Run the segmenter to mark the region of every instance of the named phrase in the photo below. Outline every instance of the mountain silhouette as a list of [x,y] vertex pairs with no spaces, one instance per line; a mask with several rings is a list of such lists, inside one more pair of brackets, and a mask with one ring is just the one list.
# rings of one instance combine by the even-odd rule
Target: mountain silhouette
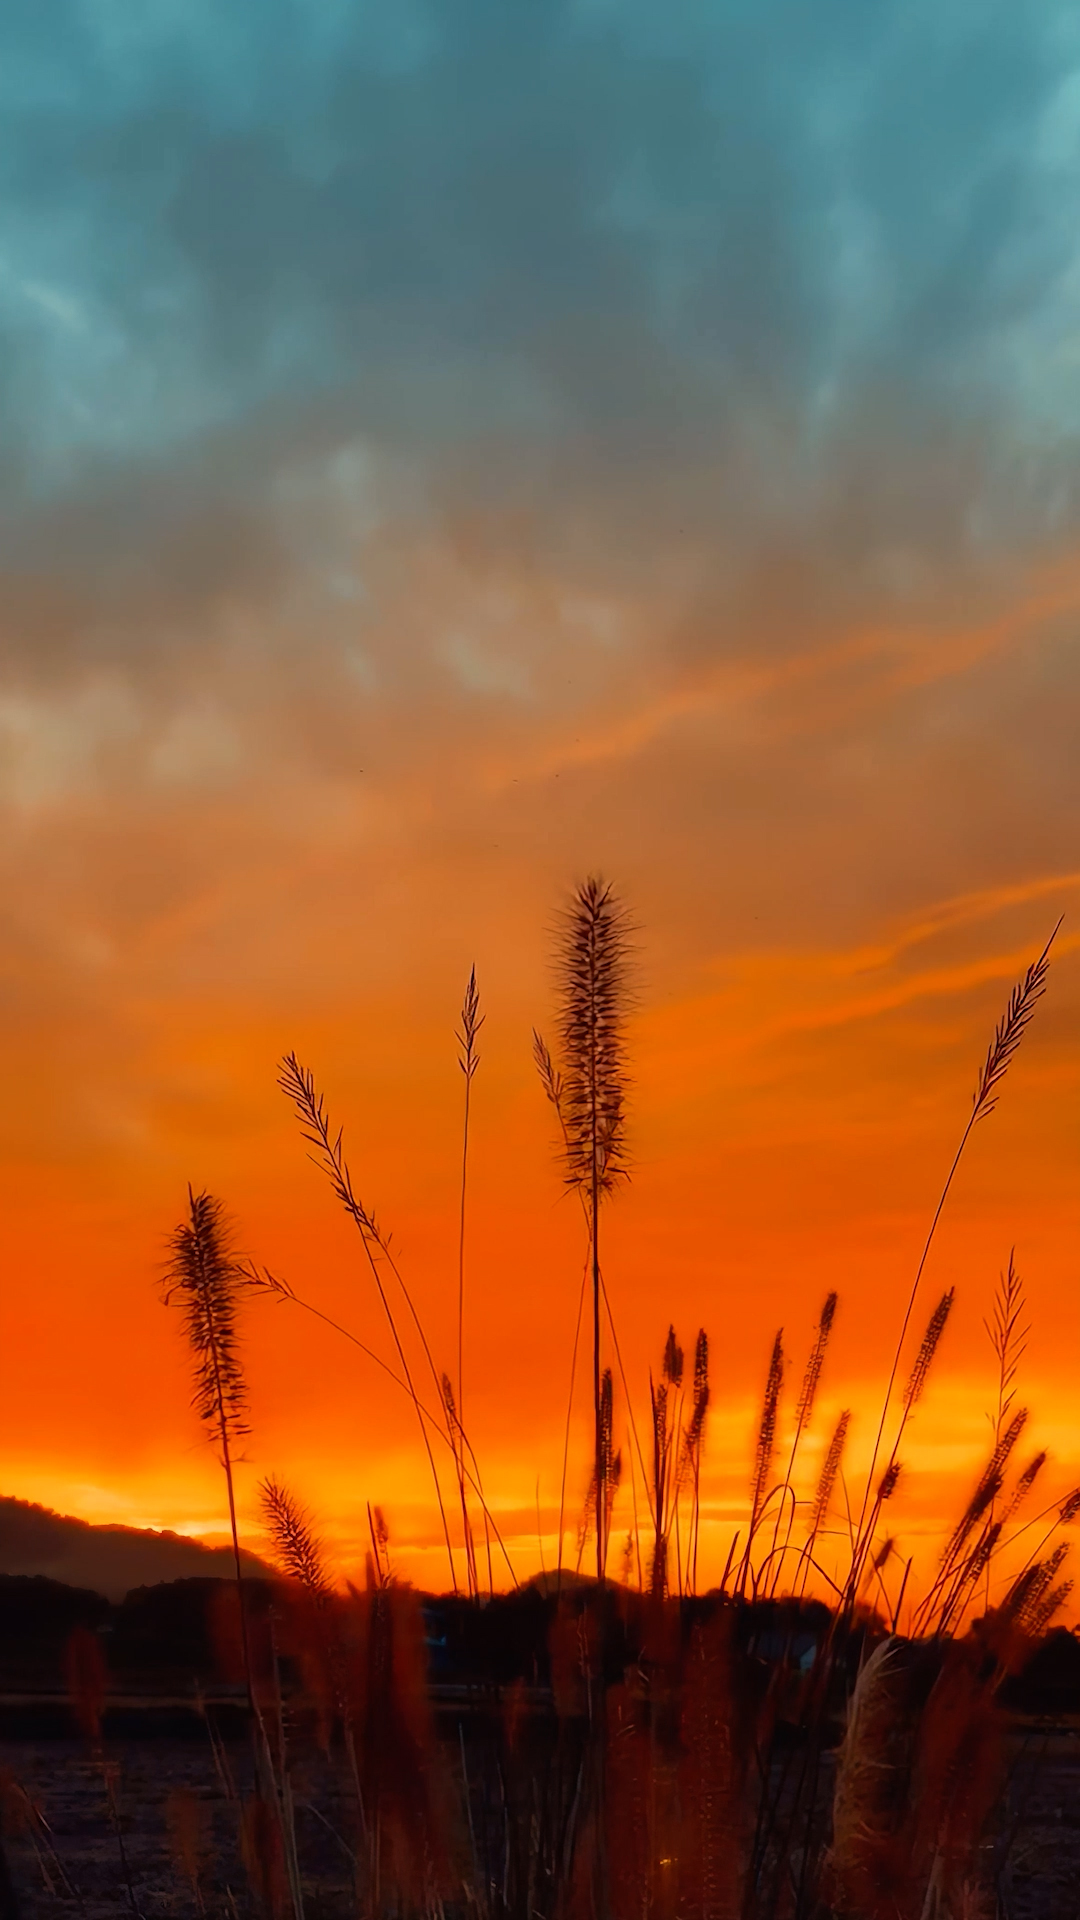
[[[116,1524],[96,1525],[23,1500],[0,1496],[0,1574],[43,1575],[71,1586],[89,1588],[117,1601],[132,1589],[180,1579],[230,1577],[235,1569],[231,1547],[213,1547],[174,1532],[134,1528]],[[255,1576],[266,1575],[269,1568],[254,1554],[242,1552],[243,1571]]]

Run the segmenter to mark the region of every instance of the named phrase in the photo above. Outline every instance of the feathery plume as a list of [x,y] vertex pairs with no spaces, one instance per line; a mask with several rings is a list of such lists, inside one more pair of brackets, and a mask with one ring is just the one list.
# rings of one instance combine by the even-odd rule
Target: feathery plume
[[707,1331],[702,1327],[698,1332],[695,1344],[695,1351],[693,1389],[693,1403],[695,1412],[700,1405],[707,1405],[709,1393],[709,1345]]
[[[594,1473],[598,1490],[602,1485],[601,1335],[599,1222],[600,1202],[627,1173],[625,1156],[626,1022],[628,999],[626,917],[610,886],[592,876],[580,886],[565,917],[559,955],[561,1078],[556,1102],[563,1134],[566,1182],[582,1195],[590,1229],[593,1308]],[[533,1044],[551,1099],[555,1081],[545,1050]],[[597,1527],[597,1579],[603,1581],[603,1527]]]
[[1016,1577],[1006,1596],[1002,1606],[1002,1613],[1026,1628],[1033,1614],[1052,1586],[1069,1552],[1069,1543],[1060,1543],[1045,1561],[1035,1560]]
[[379,1259],[388,1265],[403,1298],[437,1390],[441,1385],[426,1335],[410,1293],[392,1255],[390,1240],[355,1190],[343,1146],[343,1128],[333,1134],[329,1114],[312,1072],[301,1064],[295,1052],[290,1052],[281,1062],[278,1083],[300,1118],[302,1136],[312,1149],[312,1160],[326,1174],[334,1193],[359,1232],[370,1271],[393,1340],[408,1393],[413,1401],[436,1496],[453,1589],[457,1592],[457,1576],[442,1490],[425,1418],[399,1328],[386,1289]]
[[386,1243],[374,1215],[356,1194],[343,1147],[343,1128],[334,1136],[322,1094],[318,1091],[312,1071],[304,1067],[294,1052],[290,1052],[280,1063],[278,1085],[294,1106],[300,1120],[302,1136],[312,1149],[312,1158],[325,1172],[339,1201],[357,1226],[369,1251],[386,1251]]
[[467,1080],[471,1080],[475,1075],[480,1059],[476,1044],[479,1033],[486,1020],[481,1008],[475,965],[471,969],[465,992],[461,1014],[461,1029],[456,1034],[459,1047],[459,1065]]
[[1038,959],[1029,966],[1022,980],[1014,987],[1007,1009],[997,1028],[975,1091],[972,1109],[956,1149],[927,1232],[902,1321],[885,1392],[859,1519],[860,1534],[879,1456],[900,1360],[914,1307],[937,1228],[968,1141],[977,1122],[992,1110],[997,1098],[997,1091],[1045,988],[1050,950],[1061,924],[1060,918]]
[[1015,1269],[1015,1248],[1010,1253],[1007,1271],[1000,1274],[991,1317],[982,1321],[999,1368],[998,1403],[994,1431],[999,1434],[1014,1400],[1016,1375],[1026,1348],[1030,1327],[1025,1321],[1026,1305],[1021,1277]]
[[913,1365],[904,1394],[904,1407],[906,1412],[910,1412],[918,1402],[924,1390],[927,1378],[954,1302],[955,1289],[950,1288],[939,1301],[931,1317]]
[[249,1431],[246,1422],[247,1395],[237,1333],[237,1303],[244,1272],[230,1250],[221,1204],[206,1191],[196,1195],[189,1186],[189,1216],[171,1235],[168,1263],[162,1285],[164,1303],[179,1302],[194,1363],[195,1387],[192,1403],[200,1419],[212,1429],[225,1448]]
[[889,1500],[895,1492],[902,1468],[900,1461],[894,1460],[887,1466],[879,1484],[877,1499],[879,1505]]
[[824,1525],[839,1472],[851,1417],[850,1410],[846,1409],[841,1412],[825,1455],[815,1494],[811,1512],[810,1533],[815,1536]]
[[[467,1191],[472,1084],[479,1065],[478,1037],[484,1022],[474,964],[471,969],[464,996],[459,1029],[456,1033],[459,1050],[459,1065],[464,1078],[464,1100],[459,1206],[458,1266],[457,1387],[456,1425],[460,1432],[464,1416],[464,1354]],[[454,1445],[454,1460],[463,1519],[468,1583],[472,1594],[479,1594],[466,1490],[464,1448],[458,1446],[452,1424],[449,1429]]]
[[561,1118],[561,1107],[563,1087],[562,1075],[556,1068],[549,1049],[539,1032],[534,1028],[532,1036],[532,1045],[533,1057],[547,1098]]
[[677,1389],[681,1386],[684,1369],[684,1353],[676,1338],[675,1330],[672,1324],[669,1329],[665,1347],[662,1366],[664,1379]]
[[708,1337],[705,1329],[699,1329],[696,1342],[690,1418],[683,1431],[682,1450],[677,1472],[677,1483],[680,1488],[686,1483],[687,1478],[696,1473],[710,1398],[708,1371]]
[[206,1192],[196,1195],[189,1185],[189,1217],[177,1227],[170,1240],[169,1259],[162,1285],[165,1304],[180,1301],[194,1363],[195,1385],[193,1407],[220,1445],[221,1463],[225,1476],[248,1707],[254,1741],[258,1791],[252,1806],[263,1807],[274,1822],[288,1867],[294,1920],[303,1919],[287,1780],[277,1780],[274,1760],[256,1698],[247,1605],[240,1551],[234,1480],[234,1445],[249,1430],[246,1424],[246,1391],[236,1325],[238,1295],[247,1282],[247,1271],[231,1252],[220,1203]]
[[838,1302],[837,1291],[830,1291],[823,1305],[802,1382],[796,1408],[796,1442],[809,1424],[821,1377],[826,1349],[831,1332]]
[[614,1448],[613,1415],[613,1378],[611,1368],[606,1368],[603,1373],[601,1387],[601,1479],[602,1498],[597,1502],[599,1523],[603,1530],[603,1555],[605,1567],[615,1497],[621,1480],[622,1466],[622,1451]]
[[885,1909],[879,1898],[883,1863],[895,1821],[896,1773],[896,1729],[902,1718],[905,1677],[902,1644],[890,1636],[877,1645],[862,1666],[848,1704],[846,1732],[837,1754],[832,1813],[832,1839],[826,1863],[830,1910],[851,1914],[883,1916]]
[[560,951],[560,1037],[562,1053],[562,1111],[565,1117],[567,1180],[591,1202],[596,1194],[607,1194],[625,1172],[626,1017],[628,1000],[626,917],[610,886],[592,876],[582,884],[566,917]]
[[871,1567],[874,1574],[880,1574],[884,1568],[895,1554],[897,1545],[895,1536],[887,1535],[872,1559]]
[[689,1593],[696,1593],[697,1561],[700,1527],[700,1473],[706,1421],[710,1399],[709,1372],[709,1345],[707,1331],[702,1327],[698,1332],[695,1345],[690,1417],[684,1426],[680,1456],[676,1464],[675,1483],[676,1504],[683,1488],[689,1483],[691,1491],[691,1509],[686,1555],[686,1582]]
[[652,1454],[654,1541],[651,1568],[651,1584],[654,1595],[661,1596],[665,1593],[667,1577],[667,1547],[669,1468],[671,1437],[669,1429],[669,1383],[663,1376],[659,1385],[655,1386],[650,1372],[650,1396],[652,1423]]
[[993,1504],[1002,1487],[1006,1465],[1027,1421],[1027,1409],[1021,1408],[1013,1417],[999,1439],[979,1480],[975,1490],[946,1550],[946,1565],[952,1559],[977,1523]]
[[1027,1497],[1046,1464],[1048,1455],[1044,1448],[1038,1452],[1020,1474],[1002,1513],[1003,1524],[1008,1524],[1015,1516],[1020,1506]]
[[1050,950],[1061,924],[1059,920],[1038,959],[1030,964],[1021,980],[1014,986],[1007,1007],[998,1024],[973,1096],[973,1119],[979,1119],[990,1113],[996,1104],[1000,1085],[1046,987]]
[[369,1585],[373,1583],[379,1590],[389,1588],[393,1583],[393,1575],[389,1557],[390,1532],[381,1507],[368,1501],[366,1506],[372,1550],[369,1560],[370,1574]]
[[1074,1590],[1075,1582],[1070,1578],[1051,1588],[1031,1611],[1027,1620],[1028,1631],[1037,1639],[1045,1632],[1053,1619],[1066,1603]]
[[1003,1530],[1003,1521],[996,1520],[984,1530],[971,1555],[960,1583],[960,1593],[966,1585],[975,1585],[989,1567]]
[[1045,1561],[1037,1563],[1031,1570],[1033,1577],[1025,1592],[1019,1615],[1022,1624],[1029,1625],[1040,1604],[1051,1590],[1059,1572],[1069,1553],[1069,1543],[1061,1542]]
[[778,1410],[783,1380],[782,1328],[776,1334],[772,1348],[755,1449],[755,1462],[752,1497],[752,1521],[759,1512],[766,1493],[775,1453]]
[[299,1585],[311,1599],[323,1602],[330,1596],[331,1586],[325,1568],[323,1553],[308,1512],[282,1483],[271,1475],[261,1482],[259,1488],[260,1502],[275,1556],[284,1574]]

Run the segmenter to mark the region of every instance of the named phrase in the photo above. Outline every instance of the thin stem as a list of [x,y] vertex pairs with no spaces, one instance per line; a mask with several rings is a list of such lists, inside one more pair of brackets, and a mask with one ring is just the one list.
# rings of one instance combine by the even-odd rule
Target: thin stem
[[316,1093],[313,1075],[301,1066],[295,1054],[288,1055],[282,1067],[281,1086],[297,1107],[305,1124],[305,1137],[314,1145],[338,1197],[358,1229],[368,1265],[395,1344],[407,1386],[416,1406],[423,1443],[433,1479],[454,1594],[459,1591],[454,1557],[439,1476],[405,1350],[372,1248],[377,1249],[389,1266],[405,1298],[441,1400],[441,1382],[412,1298],[389,1250],[389,1244],[355,1194],[342,1150],[342,1134],[332,1141],[327,1115],[320,1095]]
[[951,1186],[969,1138],[978,1120],[993,1110],[1003,1078],[1044,991],[1050,951],[1062,923],[1060,918],[1038,959],[1028,967],[1023,979],[1014,987],[1006,1012],[1000,1021],[979,1078],[971,1112],[952,1161],[927,1234],[906,1309],[891,1368],[863,1497],[856,1538],[860,1541],[904,1342],[927,1260]]
[[574,1387],[582,1317],[588,1273],[587,1259],[583,1270],[573,1345],[564,1439],[559,1510],[559,1536],[556,1579],[556,1593],[561,1593],[561,1580],[565,1523],[565,1501],[568,1467],[568,1458]]
[[595,1456],[597,1515],[597,1582],[602,1586],[604,1577],[604,1508],[602,1410],[601,1406],[600,1291],[600,1275],[598,1233],[599,1211],[599,1172],[596,1155],[594,1151],[592,1179],[592,1276],[593,1302],[593,1382],[595,1437]]
[[467,1072],[465,1084],[459,1223],[458,1265],[458,1403],[459,1414],[463,1414],[463,1367],[466,1198],[471,1086],[471,1076]]
[[[295,1292],[287,1282],[278,1279],[266,1270],[260,1275],[254,1267],[249,1267],[246,1272],[249,1283],[307,1311],[343,1337],[377,1365],[399,1389],[407,1395],[423,1421],[428,1422],[435,1436],[453,1452],[453,1443],[447,1431],[445,1416],[438,1419],[420,1398],[416,1390],[351,1331]],[[464,1429],[460,1429],[461,1440],[473,1463],[473,1468],[464,1467],[465,1476],[485,1515],[485,1525],[491,1528],[514,1586],[519,1584],[500,1531],[485,1499],[474,1452]],[[488,1556],[490,1578],[490,1548]]]

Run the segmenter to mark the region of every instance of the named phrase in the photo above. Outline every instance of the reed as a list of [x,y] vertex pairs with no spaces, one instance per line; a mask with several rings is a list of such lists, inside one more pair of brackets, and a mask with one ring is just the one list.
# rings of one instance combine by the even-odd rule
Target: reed
[[[444,1374],[444,1400],[447,1406],[448,1424],[455,1443],[454,1455],[462,1517],[467,1579],[471,1596],[479,1598],[479,1586],[468,1505],[466,1476],[464,1469],[464,1346],[467,1195],[472,1087],[480,1062],[478,1039],[484,1020],[474,965],[465,990],[456,1038],[458,1047],[458,1064],[463,1077],[464,1087],[458,1234],[458,1281],[457,1382],[456,1400],[446,1394],[447,1379]],[[487,1549],[489,1592],[493,1589],[489,1540]]]
[[935,1306],[914,1358],[903,1393],[901,1416],[885,1468],[881,1475],[875,1495],[864,1510],[854,1536],[851,1565],[845,1590],[847,1604],[851,1605],[859,1591],[870,1555],[883,1502],[893,1495],[900,1470],[898,1451],[914,1411],[922,1397],[954,1304],[955,1289],[948,1289]]
[[447,1430],[452,1421],[445,1402],[445,1374],[441,1386],[442,1413],[436,1417],[411,1384],[350,1329],[298,1293],[288,1280],[247,1259],[240,1264],[244,1284],[252,1293],[266,1297],[276,1302],[293,1304],[339,1335],[375,1365],[409,1399],[421,1421],[425,1423],[429,1437],[460,1457],[462,1473],[472,1494],[482,1508],[486,1535],[496,1541],[512,1586],[519,1584],[501,1532],[484,1495],[475,1454],[464,1428],[454,1419],[454,1432]]
[[464,1079],[464,1093],[458,1247],[458,1358],[457,1405],[462,1414],[464,1409],[464,1313],[466,1208],[471,1094],[473,1081],[479,1065],[478,1037],[484,1021],[476,978],[476,971],[473,965],[466,988],[460,1018],[460,1029],[456,1035],[459,1051],[458,1063]]
[[582,1198],[587,1209],[592,1277],[594,1476],[596,1490],[596,1577],[602,1584],[606,1554],[603,1502],[601,1375],[601,1275],[600,1230],[601,1203],[627,1175],[625,1121],[627,1083],[625,1030],[628,1008],[628,934],[626,914],[610,886],[592,876],[580,886],[565,917],[558,954],[559,1030],[562,1059],[557,1073],[546,1054],[537,1055],[562,1126],[566,1181]]
[[745,1594],[748,1583],[753,1583],[754,1571],[751,1557],[755,1538],[764,1518],[771,1497],[770,1486],[775,1460],[779,1411],[784,1371],[784,1357],[781,1328],[774,1338],[757,1429],[746,1542],[735,1584],[736,1593]]
[[237,1516],[234,1464],[237,1445],[247,1433],[248,1394],[239,1345],[238,1310],[246,1275],[230,1244],[221,1203],[205,1191],[197,1194],[188,1186],[188,1215],[173,1232],[162,1289],[165,1305],[179,1304],[193,1364],[194,1384],[192,1407],[218,1446],[225,1479],[229,1521],[244,1650],[245,1676],[253,1715],[255,1704]]
[[700,1533],[700,1480],[710,1394],[709,1371],[709,1343],[706,1329],[700,1328],[696,1337],[690,1417],[683,1430],[676,1482],[676,1503],[683,1486],[690,1485],[691,1507],[686,1554],[685,1589],[688,1594],[696,1594],[699,1537]]
[[905,1341],[929,1255],[944,1208],[971,1134],[980,1122],[992,1113],[998,1102],[1003,1081],[1046,990],[1051,950],[1062,922],[1058,921],[1039,956],[1029,965],[1020,981],[1014,985],[1004,1013],[1000,1018],[976,1083],[970,1114],[961,1135],[932,1216],[902,1320],[884,1396],[858,1524],[861,1530],[883,1439]]
[[[775,1593],[780,1582],[794,1524],[796,1504],[793,1482],[799,1447],[809,1426],[821,1380],[826,1352],[834,1323],[838,1302],[837,1291],[830,1291],[823,1304],[806,1363],[797,1400],[791,1445],[774,1520],[771,1559],[773,1563],[768,1581],[768,1591]],[[784,1542],[780,1546],[780,1530],[782,1523],[785,1529]]]
[[[173,1232],[162,1288],[165,1305],[179,1304],[194,1368],[193,1408],[218,1446],[225,1478],[245,1681],[255,1758],[256,1794],[245,1815],[246,1858],[255,1861],[250,1874],[268,1902],[277,1871],[269,1862],[280,1854],[284,1864],[294,1920],[303,1920],[304,1906],[295,1859],[295,1835],[287,1793],[276,1771],[269,1736],[256,1694],[248,1605],[240,1550],[235,1487],[236,1446],[249,1431],[247,1420],[248,1395],[239,1346],[238,1306],[246,1285],[246,1269],[232,1249],[220,1202],[206,1192],[197,1194],[188,1186],[188,1215]],[[270,1851],[255,1859],[261,1846]]]
[[[791,1413],[786,1413],[783,1331],[772,1342],[754,1437],[745,1525],[735,1534],[720,1590],[697,1596],[703,1464],[711,1403],[709,1335],[698,1330],[692,1363],[669,1325],[640,1440],[600,1255],[604,1204],[626,1173],[628,922],[610,887],[591,878],[573,896],[558,950],[559,1024],[556,1055],[534,1034],[536,1070],[558,1120],[565,1184],[580,1197],[589,1236],[578,1329],[592,1288],[592,1460],[578,1558],[595,1532],[595,1582],[562,1592],[562,1511],[556,1591],[527,1597],[545,1641],[529,1678],[484,1682],[451,1732],[434,1724],[422,1606],[395,1573],[384,1514],[369,1501],[365,1585],[337,1588],[310,1512],[279,1477],[264,1478],[258,1496],[279,1573],[269,1625],[276,1734],[266,1735],[254,1685],[233,1474],[249,1415],[238,1318],[246,1291],[303,1307],[377,1363],[414,1408],[436,1491],[453,1593],[480,1598],[473,1514],[500,1540],[465,1427],[468,1187],[472,1090],[484,1017],[473,970],[456,1035],[464,1080],[456,1273],[456,1353],[439,1368],[387,1235],[359,1194],[314,1076],[291,1053],[280,1074],[313,1156],[357,1230],[394,1348],[393,1364],[273,1274],[235,1256],[218,1201],[189,1190],[188,1215],[172,1237],[164,1297],[181,1307],[194,1370],[194,1404],[225,1470],[250,1713],[263,1734],[243,1835],[252,1886],[269,1910],[303,1902],[290,1765],[313,1727],[336,1768],[347,1759],[356,1805],[356,1911],[368,1920],[578,1920],[969,1920],[983,1895],[984,1838],[999,1782],[1000,1689],[1070,1598],[1065,1529],[1080,1516],[1080,1489],[1027,1517],[1048,1462],[1042,1450],[1017,1470],[1027,1417],[1016,1390],[1027,1334],[1023,1287],[1011,1255],[987,1324],[998,1371],[990,1450],[901,1637],[899,1623],[912,1566],[900,1547],[903,1444],[937,1363],[955,1300],[947,1288],[901,1374],[932,1238],[972,1128],[991,1111],[1045,986],[1050,942],[1014,989],[979,1074],[973,1105],[926,1237],[885,1390],[861,1508],[848,1514],[848,1563],[832,1579],[819,1548],[838,1520],[850,1410],[833,1422],[814,1487],[801,1487],[839,1302],[831,1290],[820,1309]],[[624,1415],[634,1503],[619,1585],[607,1571],[621,1473]],[[461,1582],[437,1467],[449,1450],[462,1519]],[[177,1842],[197,1905],[203,1900],[191,1823]],[[833,1596],[830,1607],[806,1597],[811,1580]],[[455,1621],[489,1619],[461,1601]]]
[[457,1592],[457,1573],[440,1479],[424,1414],[421,1407],[403,1340],[384,1282],[382,1265],[386,1266],[397,1283],[418,1336],[435,1385],[437,1397],[441,1400],[441,1381],[412,1298],[393,1257],[389,1240],[357,1193],[345,1155],[343,1129],[333,1132],[327,1110],[310,1071],[302,1066],[295,1053],[289,1053],[281,1064],[278,1083],[297,1111],[304,1136],[338,1200],[359,1233],[369,1270],[395,1347],[408,1392],[416,1409],[422,1440],[434,1486],[453,1589]]

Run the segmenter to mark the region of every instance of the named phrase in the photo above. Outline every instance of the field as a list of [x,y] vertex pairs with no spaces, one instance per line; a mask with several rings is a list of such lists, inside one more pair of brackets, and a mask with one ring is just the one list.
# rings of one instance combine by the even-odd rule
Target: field
[[[125,1843],[138,1910],[149,1920],[197,1913],[248,1913],[245,1872],[237,1850],[236,1824],[204,1737],[190,1729],[186,1735],[120,1738],[114,1742]],[[130,1910],[125,1889],[118,1887],[116,1849],[99,1772],[77,1740],[61,1737],[0,1741],[0,1765],[18,1776],[48,1822],[51,1840],[71,1890],[65,1892],[55,1866],[25,1832],[8,1842],[25,1920],[55,1920],[67,1914],[102,1920]],[[1016,1767],[998,1826],[1012,1837],[1004,1887],[1009,1920],[1075,1920],[1080,1868],[1080,1729],[1053,1733],[1015,1733],[1011,1742]],[[324,1823],[348,1831],[347,1796],[332,1766],[311,1758],[297,1775],[298,1829],[310,1920],[344,1920],[355,1912],[350,1862]],[[196,1806],[202,1907],[197,1907],[184,1857],[177,1805]],[[226,1744],[233,1779],[243,1784],[250,1752],[242,1738]]]

